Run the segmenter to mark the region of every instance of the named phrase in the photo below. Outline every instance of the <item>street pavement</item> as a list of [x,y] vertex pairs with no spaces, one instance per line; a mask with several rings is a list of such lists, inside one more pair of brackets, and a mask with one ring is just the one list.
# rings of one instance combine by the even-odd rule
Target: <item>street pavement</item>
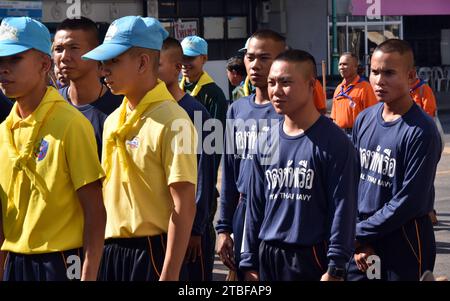
[[439,116],[442,125],[445,133],[445,148],[438,166],[435,182],[436,197],[435,198],[435,209],[437,213],[438,223],[435,227],[435,233],[437,250],[437,254],[434,272],[435,276],[444,276],[450,279],[450,112]]

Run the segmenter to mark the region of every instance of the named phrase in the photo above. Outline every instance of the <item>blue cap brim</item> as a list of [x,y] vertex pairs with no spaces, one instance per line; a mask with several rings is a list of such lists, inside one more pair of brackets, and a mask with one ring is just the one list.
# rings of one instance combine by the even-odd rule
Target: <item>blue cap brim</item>
[[82,58],[84,60],[90,60],[88,59],[99,61],[104,61],[112,59],[120,55],[132,47],[133,46],[127,45],[125,45],[108,43],[106,44],[102,44],[91,51],[83,55]]
[[198,52],[191,49],[183,49],[183,55],[188,56],[194,57],[197,56],[202,55],[202,54]]
[[12,44],[8,44],[0,43],[0,57],[4,57],[13,55],[24,52],[30,49],[32,49],[32,47],[20,45]]

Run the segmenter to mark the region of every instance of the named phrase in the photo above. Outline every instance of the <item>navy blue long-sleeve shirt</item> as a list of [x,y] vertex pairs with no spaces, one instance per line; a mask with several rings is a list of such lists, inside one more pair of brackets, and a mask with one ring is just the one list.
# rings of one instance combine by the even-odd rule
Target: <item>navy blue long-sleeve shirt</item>
[[[356,219],[356,202],[358,174],[357,156],[354,148],[344,132],[323,115],[303,134],[296,136],[287,136],[282,129],[283,121],[271,130],[271,136],[266,147],[259,150],[251,165],[251,175],[247,205],[247,212],[240,266],[243,269],[258,270],[258,251],[261,240],[270,241],[296,246],[311,246],[325,241],[329,243],[328,254],[329,266],[344,267],[351,256],[353,249]],[[272,160],[267,161],[268,153]]]
[[206,130],[203,125],[210,117],[210,116],[206,108],[198,101],[190,95],[186,93],[183,98],[179,100],[178,104],[186,111],[196,128],[199,137],[197,151],[197,163],[198,169],[196,199],[196,208],[197,208],[192,230],[192,235],[201,235],[204,233],[206,225],[208,221],[209,213],[215,195],[214,174],[213,164],[214,160],[213,154],[209,154],[204,151],[203,144],[206,138],[211,132]]
[[109,89],[99,98],[93,102],[89,104],[83,105],[76,105],[71,102],[69,94],[69,86],[59,89],[59,93],[63,96],[63,98],[67,101],[80,111],[91,123],[94,129],[97,145],[98,155],[101,160],[102,146],[103,128],[106,118],[115,110],[119,107],[123,100],[123,96],[119,95],[115,95],[111,93]]
[[356,230],[356,238],[361,242],[370,242],[378,239],[399,228],[408,221],[425,215],[433,209],[434,199],[434,182],[437,165],[441,152],[441,141],[434,121],[415,104],[400,118],[392,122],[385,122],[382,117],[384,104],[379,104],[365,110],[358,116],[353,129],[353,141],[359,154],[361,170],[358,193],[358,211],[359,219]]
[[[202,87],[198,93],[194,98],[196,99],[206,108],[214,122],[210,124],[214,127],[216,132],[220,130],[222,135],[224,134],[226,114],[228,105],[228,103],[222,90],[217,84],[213,82],[202,86]],[[220,147],[222,141],[217,141],[217,145],[213,145],[217,151],[213,154],[214,186],[217,182],[218,171],[221,160],[222,151]],[[191,94],[198,82],[190,83],[185,82],[184,91]],[[216,207],[216,202],[211,210],[214,211]],[[214,195],[214,203],[218,196],[218,195]],[[211,214],[210,219],[215,218]]]
[[246,195],[249,177],[249,170],[245,163],[252,160],[256,145],[257,138],[260,131],[268,131],[272,124],[277,124],[281,116],[276,113],[271,103],[261,104],[255,104],[255,95],[254,94],[242,98],[232,103],[227,112],[227,122],[224,140],[224,148],[225,152],[222,158],[222,170],[219,219],[217,223],[216,230],[220,233],[225,232],[232,233],[232,220],[241,194]]

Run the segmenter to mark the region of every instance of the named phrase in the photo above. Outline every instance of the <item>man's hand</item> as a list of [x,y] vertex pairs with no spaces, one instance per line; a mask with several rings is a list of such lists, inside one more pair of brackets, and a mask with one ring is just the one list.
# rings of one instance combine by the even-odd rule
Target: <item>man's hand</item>
[[235,264],[233,248],[234,248],[234,243],[229,233],[224,232],[218,234],[217,251],[219,257],[224,265],[228,267],[231,270],[236,270],[236,266]]
[[367,245],[363,245],[356,249],[354,256],[354,259],[356,263],[359,270],[365,273],[370,265],[367,262],[368,257],[372,255],[376,255],[374,250],[371,246]]
[[259,281],[259,274],[258,272],[254,270],[249,270],[251,271],[246,271],[244,276],[244,280],[247,281]]
[[327,273],[326,273],[324,274],[323,274],[320,280],[321,281],[344,281],[344,279],[340,277],[334,277]]
[[190,238],[188,245],[186,254],[185,259],[186,262],[195,262],[197,258],[201,256],[202,252],[201,247],[201,236],[196,235],[192,235]]

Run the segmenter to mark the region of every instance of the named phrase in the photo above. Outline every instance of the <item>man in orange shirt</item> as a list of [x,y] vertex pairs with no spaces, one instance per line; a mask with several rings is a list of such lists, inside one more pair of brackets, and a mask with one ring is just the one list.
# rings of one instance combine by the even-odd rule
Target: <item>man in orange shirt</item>
[[427,114],[434,118],[436,114],[436,100],[433,92],[430,86],[424,81],[418,78],[417,77],[415,81],[412,85],[410,89],[410,94],[413,99],[417,105],[423,109]]
[[377,103],[373,90],[369,83],[361,79],[357,72],[358,66],[358,59],[354,54],[347,52],[341,55],[339,62],[339,70],[340,74],[343,78],[343,81],[337,87],[334,93],[331,117],[335,123],[349,135],[351,135],[352,128],[358,114],[368,107]]
[[313,96],[314,104],[317,110],[323,115],[325,115],[327,111],[326,102],[326,96],[323,90],[323,86],[322,85],[318,79],[316,79],[314,88],[313,92]]
[[[325,115],[327,112],[326,99],[326,95],[323,89],[323,87],[319,80],[317,78],[317,68],[314,68],[314,75],[316,79],[313,91],[313,96],[314,104],[317,110],[320,114]],[[314,66],[317,66],[314,58],[311,54],[310,58],[314,64]]]

